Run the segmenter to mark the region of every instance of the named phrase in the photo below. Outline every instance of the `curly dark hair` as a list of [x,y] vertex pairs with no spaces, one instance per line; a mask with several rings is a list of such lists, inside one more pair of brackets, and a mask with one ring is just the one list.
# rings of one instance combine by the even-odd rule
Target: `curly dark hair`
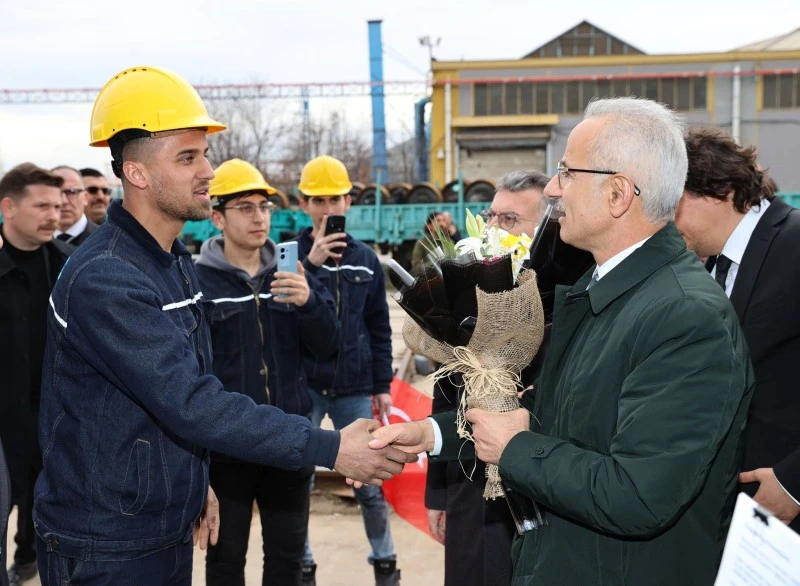
[[689,164],[685,189],[693,195],[711,197],[718,199],[726,199],[728,193],[733,192],[733,205],[738,212],[745,213],[752,207],[759,204],[762,199],[773,200],[775,192],[775,184],[764,169],[758,165],[756,148],[739,146],[730,136],[719,130],[712,128],[696,128],[690,130],[686,137],[686,144]]

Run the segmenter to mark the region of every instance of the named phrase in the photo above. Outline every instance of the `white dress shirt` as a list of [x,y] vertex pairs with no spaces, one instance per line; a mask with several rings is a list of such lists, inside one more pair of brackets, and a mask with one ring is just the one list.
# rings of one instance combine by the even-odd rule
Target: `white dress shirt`
[[73,239],[81,234],[86,228],[88,224],[87,216],[84,213],[79,220],[71,226],[65,231],[56,230],[54,233],[54,237],[56,238],[63,233],[66,233],[72,237],[66,242],[69,242]]

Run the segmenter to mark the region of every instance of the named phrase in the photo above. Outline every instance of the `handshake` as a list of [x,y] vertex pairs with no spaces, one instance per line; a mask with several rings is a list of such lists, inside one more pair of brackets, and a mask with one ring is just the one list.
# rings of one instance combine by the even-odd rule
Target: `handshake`
[[366,484],[381,486],[384,480],[388,480],[402,471],[405,464],[417,461],[419,453],[432,450],[434,446],[434,436],[431,423],[426,420],[397,424],[381,427],[380,422],[375,420],[359,419],[340,431],[340,445],[334,468],[339,473],[347,478],[348,482],[358,488]]
[[[340,446],[334,469],[347,478],[348,483],[358,488],[366,484],[380,485],[402,471],[405,464],[415,462],[419,453],[433,451],[435,438],[432,422],[427,419],[383,426],[376,420],[360,419],[341,430]],[[465,415],[470,424],[476,452],[480,459],[489,464],[498,464],[503,451],[515,434],[530,430],[530,413],[521,407],[513,411],[501,413],[490,412],[479,409],[469,409]]]

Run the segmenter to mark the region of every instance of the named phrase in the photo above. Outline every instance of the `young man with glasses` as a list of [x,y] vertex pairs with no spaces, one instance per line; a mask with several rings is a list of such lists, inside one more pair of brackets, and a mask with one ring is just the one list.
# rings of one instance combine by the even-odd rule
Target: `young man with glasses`
[[[273,205],[266,198],[275,191],[253,165],[235,158],[217,167],[209,190],[213,204],[212,221],[223,234],[205,241],[196,264],[199,281],[206,300],[212,302],[211,327],[214,374],[221,380],[226,391],[245,394],[258,404],[268,404],[281,408],[284,412],[305,416],[311,411],[312,401],[302,365],[302,354],[305,350],[320,360],[329,360],[337,351],[339,330],[334,301],[318,280],[306,275],[300,261],[295,272],[276,272],[277,256],[276,244],[268,236]],[[206,583],[210,586],[244,584],[244,571],[254,500],[258,505],[261,520],[264,559],[263,582],[273,585],[295,586],[301,581],[301,563],[306,538],[309,509],[309,486],[315,468],[309,465],[293,471],[241,461],[216,452],[211,455],[210,483],[219,500],[221,521],[219,542],[209,548],[206,559]]]
[[70,167],[61,165],[51,171],[63,179],[61,213],[59,225],[55,237],[76,247],[85,242],[88,237],[97,230],[98,226],[86,216],[87,199],[85,186],[80,172]]
[[80,171],[87,196],[87,205],[85,211],[88,219],[98,225],[102,224],[106,219],[108,206],[110,202],[112,191],[105,176],[98,170],[91,168],[82,168]]

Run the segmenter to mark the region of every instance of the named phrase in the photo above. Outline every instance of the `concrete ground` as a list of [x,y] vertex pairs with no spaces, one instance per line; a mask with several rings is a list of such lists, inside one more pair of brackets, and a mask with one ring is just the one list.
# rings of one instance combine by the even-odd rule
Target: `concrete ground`
[[[370,586],[374,584],[372,568],[365,562],[369,551],[358,506],[354,498],[347,498],[336,495],[347,492],[347,485],[336,477],[318,481],[319,487],[312,495],[309,533],[317,564],[317,586]],[[391,523],[399,567],[402,571],[402,585],[434,586],[443,583],[444,550],[442,546],[392,512]],[[249,551],[246,567],[246,586],[257,586],[261,584],[262,557],[261,552],[261,526],[258,514],[254,514],[251,527]],[[389,303],[393,333],[393,345],[395,369],[401,364],[405,349],[401,333],[404,313],[389,295]],[[195,548],[193,586],[204,586],[204,552]],[[13,559],[16,509],[9,520],[8,558]],[[430,386],[426,380],[412,374],[407,378],[419,389],[430,393]],[[39,586],[41,582],[37,578],[24,583],[31,586]]]

